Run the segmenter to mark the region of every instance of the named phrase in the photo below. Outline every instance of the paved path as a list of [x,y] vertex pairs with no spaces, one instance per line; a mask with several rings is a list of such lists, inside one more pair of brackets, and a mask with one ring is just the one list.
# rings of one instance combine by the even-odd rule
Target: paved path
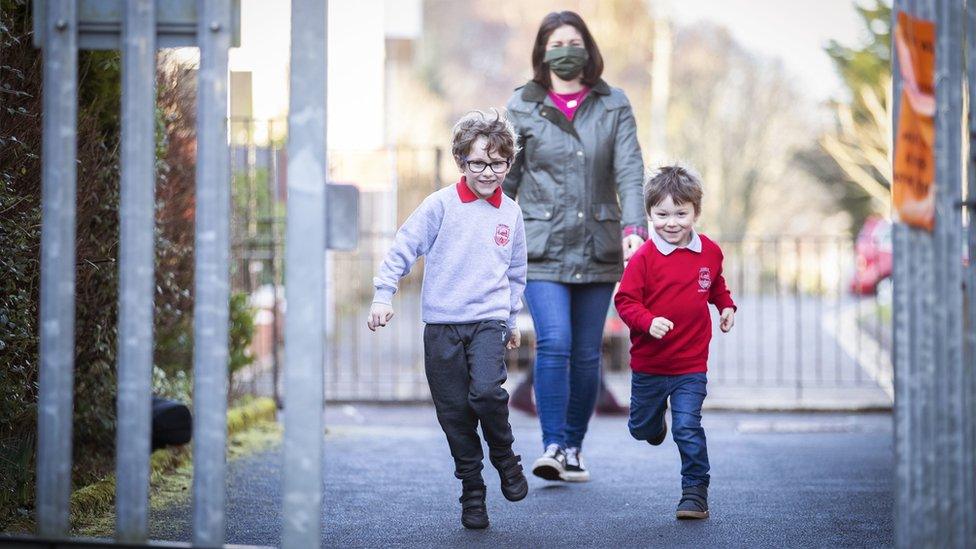
[[[348,407],[327,409],[323,546],[334,547],[880,547],[893,545],[893,457],[891,417],[885,414],[750,414],[708,411],[704,420],[712,463],[711,518],[701,522],[678,522],[672,517],[679,494],[679,459],[673,441],[656,448],[630,439],[623,418],[594,417],[584,454],[590,464],[594,480],[587,484],[569,485],[530,478],[530,494],[523,502],[511,503],[501,498],[494,470],[486,470],[492,526],[486,531],[467,531],[459,525],[458,482],[452,477],[452,461],[430,406]],[[228,480],[228,543],[276,545],[281,538],[280,447],[231,463]],[[190,505],[185,503],[152,515],[152,536],[157,539],[190,540]],[[536,419],[518,413],[511,417],[517,439],[516,448],[530,464],[541,447]]]

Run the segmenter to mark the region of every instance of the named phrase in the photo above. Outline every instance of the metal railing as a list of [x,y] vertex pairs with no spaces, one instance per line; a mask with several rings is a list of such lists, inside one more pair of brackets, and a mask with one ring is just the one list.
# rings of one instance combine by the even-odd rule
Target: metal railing
[[[195,233],[193,459],[193,546],[217,547],[224,545],[228,347],[231,241],[231,182],[227,119],[228,49],[237,42],[240,14],[237,0],[126,0],[36,0],[33,13],[35,45],[43,49],[43,133],[40,348],[36,510],[39,538],[23,543],[109,545],[108,540],[89,543],[68,539],[72,456],[72,410],[74,341],[77,60],[78,49],[122,49],[121,206],[117,439],[116,450],[116,541],[127,546],[147,542],[154,275],[155,64],[158,47],[196,46],[200,49],[197,91]],[[316,547],[320,544],[323,356],[325,224],[325,115],[326,3],[316,0],[293,0],[293,8],[302,14],[292,25],[290,150],[294,159],[288,211],[290,240],[287,280],[293,303],[286,350],[289,404],[285,409],[284,525],[282,539],[285,547]]]
[[[791,387],[800,398],[805,388],[875,387],[891,395],[890,336],[890,295],[883,280],[881,294],[853,295],[849,284],[855,265],[853,242],[848,237],[783,237],[720,242],[725,252],[725,275],[739,307],[735,329],[727,335],[714,331],[710,352],[710,383],[744,387]],[[334,261],[335,284],[346,287],[334,308],[335,327],[330,348],[332,352],[326,379],[326,398],[337,400],[425,400],[428,396],[423,366],[422,327],[420,320],[420,280],[423,274],[417,269],[404,279],[395,300],[396,319],[378,335],[368,331],[364,321],[372,296],[372,274],[392,242],[393,232],[363,233],[358,252],[337,254]],[[606,372],[620,372],[629,369],[629,333],[611,307],[605,327],[603,364]],[[530,316],[525,311],[520,317],[524,346],[508,355],[511,372],[523,372],[532,365],[534,337]]]
[[[855,241],[848,236],[773,236],[719,241],[725,253],[725,276],[740,308],[735,329],[729,334],[714,333],[710,353],[710,382],[727,386],[791,389],[799,402],[807,389],[828,390],[874,389],[889,404],[892,395],[890,279],[882,274],[873,279],[852,282],[859,269]],[[379,333],[369,332],[364,322],[372,297],[372,276],[392,244],[397,226],[428,193],[444,184],[439,176],[443,156],[437,149],[383,149],[372,151],[330,151],[330,179],[361,184],[360,246],[355,252],[330,252],[328,262],[329,311],[325,392],[327,399],[342,401],[421,401],[429,398],[424,372],[420,304],[421,261],[403,282],[395,300],[396,320]],[[287,163],[274,145],[232,144],[234,180],[234,285],[236,290],[257,292],[260,308],[258,363],[248,377],[251,392],[280,396],[279,358],[274,351],[280,348],[282,219],[280,213],[281,172],[287,172]],[[629,334],[611,306],[605,328],[604,369],[610,374],[629,370]],[[510,370],[517,374],[530,368],[534,357],[533,328],[526,310],[520,319],[526,345],[508,355]],[[271,132],[254,126],[267,122],[237,121],[242,136]],[[890,246],[877,251],[890,263]]]

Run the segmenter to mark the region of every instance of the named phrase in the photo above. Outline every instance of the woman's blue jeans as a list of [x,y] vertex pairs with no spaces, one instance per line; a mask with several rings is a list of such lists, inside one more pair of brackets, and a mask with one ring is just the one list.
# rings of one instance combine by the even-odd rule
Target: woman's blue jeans
[[533,320],[536,337],[536,349],[534,385],[537,411],[542,429],[543,447],[553,443],[565,447],[581,447],[599,393],[601,351],[603,330],[614,287],[613,283],[569,284],[547,281],[528,281],[523,297]]

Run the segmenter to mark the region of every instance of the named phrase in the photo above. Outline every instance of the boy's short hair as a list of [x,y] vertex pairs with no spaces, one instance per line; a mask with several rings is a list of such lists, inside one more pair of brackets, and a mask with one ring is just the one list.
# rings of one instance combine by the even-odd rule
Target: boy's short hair
[[499,111],[492,108],[493,115],[477,110],[466,113],[455,125],[453,129],[452,146],[452,154],[459,167],[470,152],[472,144],[480,137],[486,137],[489,153],[494,153],[511,161],[518,152],[517,137],[514,127]]
[[700,176],[690,168],[677,164],[661,167],[649,173],[644,186],[644,200],[645,210],[649,216],[651,209],[662,202],[667,196],[671,196],[673,202],[677,205],[689,203],[693,205],[696,216],[700,215],[703,192],[703,186]]

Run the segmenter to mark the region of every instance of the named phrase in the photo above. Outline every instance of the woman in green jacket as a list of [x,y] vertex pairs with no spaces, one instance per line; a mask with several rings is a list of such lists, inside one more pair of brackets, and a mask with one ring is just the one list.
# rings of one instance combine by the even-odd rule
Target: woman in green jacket
[[504,184],[505,193],[517,199],[523,211],[529,267],[524,299],[534,322],[537,343],[534,376],[536,405],[542,429],[544,453],[533,465],[533,473],[548,480],[585,481],[590,478],[579,452],[599,392],[602,333],[613,289],[622,274],[624,264],[648,236],[642,201],[643,165],[632,108],[624,93],[602,81],[603,59],[583,20],[574,12],[566,11],[547,14],[539,27],[532,54],[534,78],[516,91],[507,104],[509,116],[519,134],[522,150]]

